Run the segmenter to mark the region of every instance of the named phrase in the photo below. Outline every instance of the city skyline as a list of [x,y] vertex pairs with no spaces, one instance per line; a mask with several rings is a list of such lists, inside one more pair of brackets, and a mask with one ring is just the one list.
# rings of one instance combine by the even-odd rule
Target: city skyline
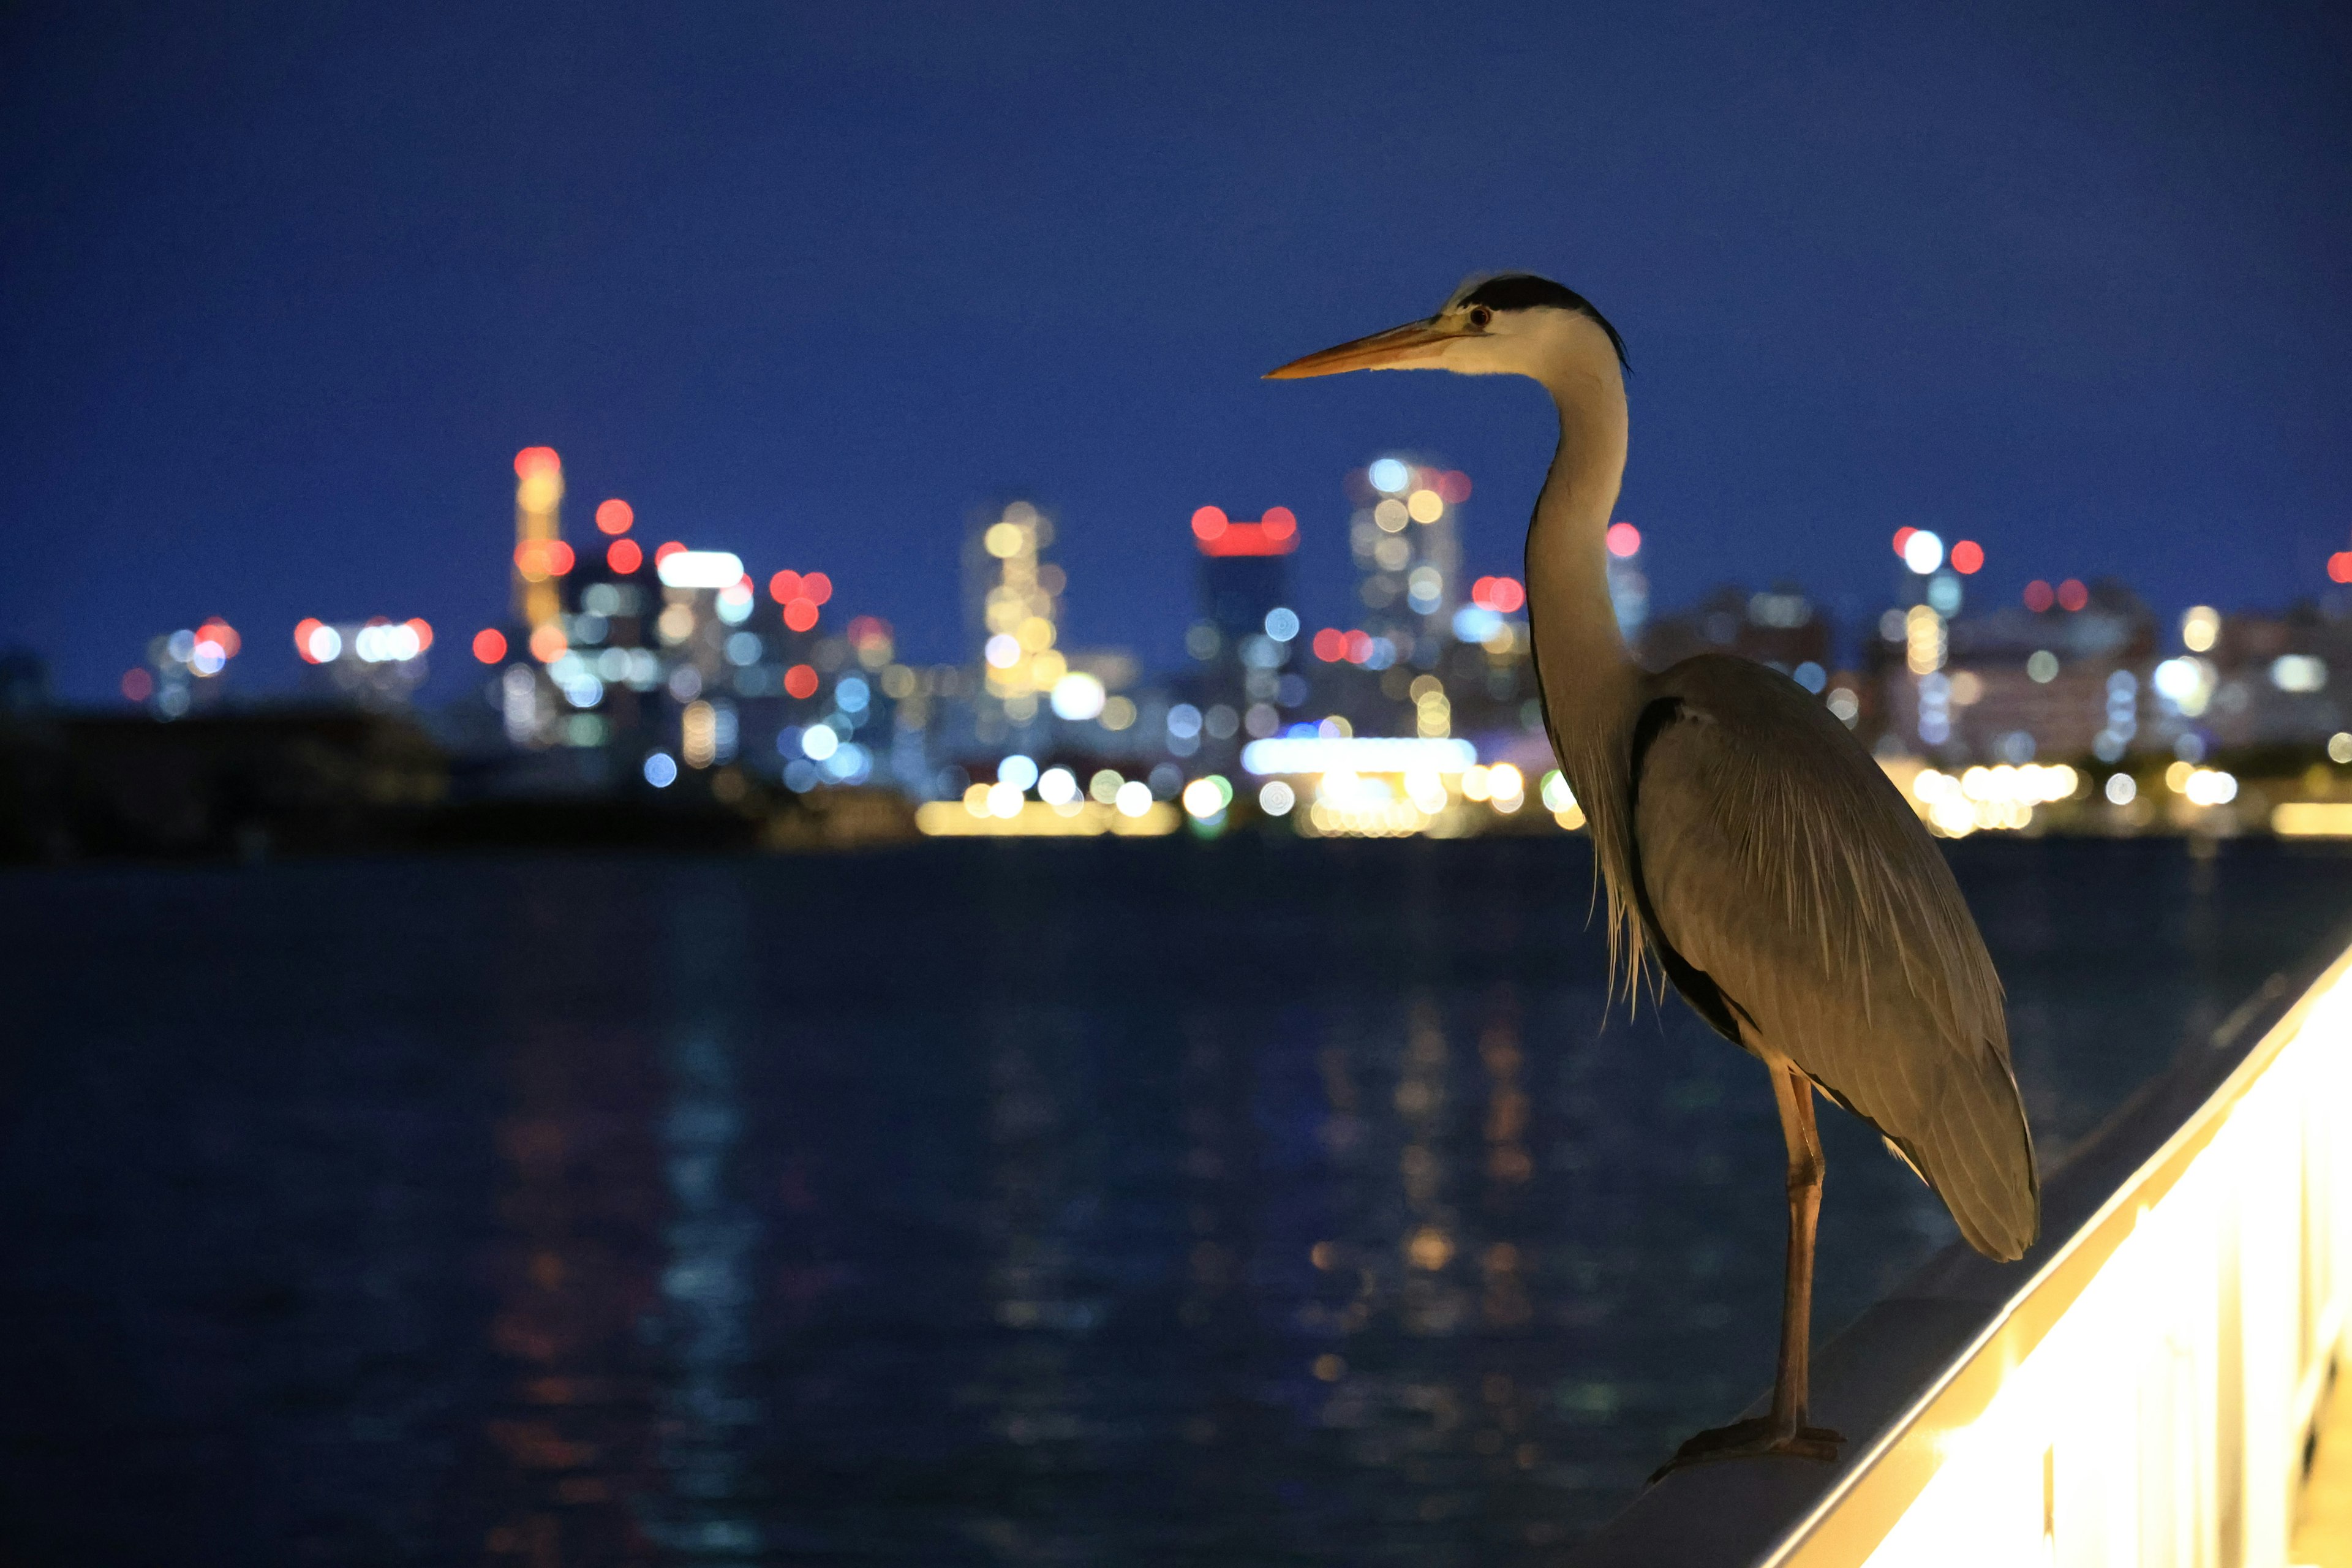
[[1842,21],[1736,7],[1597,17],[1487,12],[1477,35],[1411,6],[1359,12],[1346,27],[1195,10],[1074,26],[1030,14],[971,34],[916,10],[848,26],[795,13],[709,10],[667,29],[617,8],[469,19],[453,32],[309,12],[161,13],[136,33],[68,9],[18,8],[5,24],[11,210],[1,221],[0,496],[13,546],[0,596],[5,639],[45,654],[67,699],[102,699],[148,636],[214,615],[255,628],[387,613],[478,626],[498,608],[474,552],[497,548],[506,455],[531,441],[565,452],[582,493],[629,497],[651,533],[823,565],[861,605],[953,651],[955,576],[898,569],[950,552],[971,505],[1024,493],[1062,518],[1071,640],[1091,647],[1142,624],[1147,665],[1180,658],[1190,511],[1297,512],[1303,614],[1330,622],[1352,583],[1333,478],[1370,450],[1423,449],[1476,477],[1465,572],[1511,572],[1552,433],[1532,388],[1360,377],[1308,399],[1255,377],[1296,352],[1425,311],[1466,271],[1522,265],[1577,286],[1624,329],[1633,356],[1633,450],[1622,511],[1649,535],[1659,605],[1793,574],[1846,616],[1886,582],[1883,538],[1906,524],[1981,540],[1991,589],[2115,572],[2169,615],[2195,601],[2274,607],[2325,587],[2325,561],[2352,542],[2351,395],[2334,370],[2352,346],[2343,26],[2321,17],[1866,16]]

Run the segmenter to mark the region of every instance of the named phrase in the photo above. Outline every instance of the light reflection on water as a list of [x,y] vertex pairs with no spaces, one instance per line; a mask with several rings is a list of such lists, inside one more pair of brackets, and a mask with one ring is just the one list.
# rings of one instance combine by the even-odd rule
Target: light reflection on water
[[[0,1499],[27,1543],[193,1542],[186,1558],[509,1562],[1539,1562],[1617,1508],[1687,1429],[1726,1417],[1769,1377],[1780,1248],[1779,1135],[1759,1072],[1677,1008],[1606,1025],[1580,845],[950,847],[860,860],[488,862],[16,878],[0,899],[43,915],[4,973],[31,1025],[5,1147],[7,1278],[0,1379],[27,1394],[7,1412]],[[2045,1150],[2054,1153],[2352,905],[2340,859],[2244,845],[2205,862],[2147,843],[1963,845],[1954,857],[2009,981],[2020,1072]],[[1848,1318],[1950,1235],[1938,1205],[1851,1120],[1831,1112],[1820,1321]],[[101,987],[87,966],[100,941],[142,953],[149,984]]]

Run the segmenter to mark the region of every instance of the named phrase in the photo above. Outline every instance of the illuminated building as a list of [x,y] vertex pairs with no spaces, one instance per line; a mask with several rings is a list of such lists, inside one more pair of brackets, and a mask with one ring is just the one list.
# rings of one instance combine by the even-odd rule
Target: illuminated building
[[1068,671],[1067,657],[1058,648],[1059,600],[1066,584],[1063,571],[1042,558],[1054,538],[1053,521],[1027,500],[1014,500],[980,522],[965,552],[967,589],[979,637],[982,688],[979,725],[982,741],[994,741],[1032,724]]
[[1307,679],[1291,668],[1302,626],[1292,604],[1288,563],[1298,543],[1297,520],[1287,508],[1271,507],[1258,521],[1233,521],[1219,508],[1205,505],[1195,511],[1190,523],[1199,558],[1200,615],[1185,639],[1196,666],[1186,685],[1186,711],[1202,715],[1196,729],[1185,714],[1176,714],[1171,748],[1182,756],[1201,755],[1202,766],[1229,765],[1241,738],[1265,738],[1284,727],[1284,710],[1302,707],[1310,696]]
[[552,624],[561,612],[555,579],[570,567],[572,552],[562,542],[559,510],[564,489],[561,458],[551,447],[531,447],[518,453],[514,465],[518,481],[515,500],[516,535],[513,577],[513,613],[518,622],[532,630]]
[[2092,757],[2109,763],[2149,745],[2147,678],[2155,649],[2155,621],[2146,605],[2120,584],[2105,580],[2086,587],[2071,580],[2056,590],[2037,583],[2025,602],[1975,616],[1948,614],[1931,602],[1886,611],[1869,659],[1881,674],[1890,746],[1950,760],[2023,764],[2032,761]]
[[145,667],[133,668],[123,677],[122,690],[131,700],[146,703],[156,717],[172,720],[213,705],[224,696],[227,667],[241,648],[241,636],[221,617],[214,616],[194,628],[184,628],[149,641]]
[[1347,489],[1355,506],[1349,527],[1351,553],[1360,574],[1359,596],[1366,610],[1362,629],[1391,648],[1391,658],[1411,659],[1422,639],[1442,637],[1461,598],[1456,511],[1472,491],[1467,475],[1386,456],[1349,475]]
[[332,625],[307,617],[297,625],[292,635],[299,656],[317,671],[340,697],[365,707],[383,708],[406,706],[429,672],[425,655],[434,642],[433,627],[420,617],[396,622],[378,616],[364,622]]

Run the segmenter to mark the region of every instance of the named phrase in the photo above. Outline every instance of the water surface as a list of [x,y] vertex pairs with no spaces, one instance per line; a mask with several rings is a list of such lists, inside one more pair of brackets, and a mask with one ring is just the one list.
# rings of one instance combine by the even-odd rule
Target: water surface
[[[494,858],[15,874],[0,881],[0,977],[12,1014],[0,1079],[0,1543],[26,1561],[234,1563],[1516,1563],[1546,1562],[1620,1506],[1686,1431],[1727,1418],[1769,1380],[1781,1260],[1781,1149],[1762,1072],[1675,1005],[1607,1020],[1580,841],[961,844],[835,859]],[[2177,842],[1967,842],[1951,853],[2010,988],[2017,1066],[2045,1158],[2060,1157],[2123,1096],[2352,911],[2344,857],[2248,842],[2198,860]],[[1952,1236],[1938,1204],[1852,1119],[1830,1110],[1819,1322],[1831,1331]]]

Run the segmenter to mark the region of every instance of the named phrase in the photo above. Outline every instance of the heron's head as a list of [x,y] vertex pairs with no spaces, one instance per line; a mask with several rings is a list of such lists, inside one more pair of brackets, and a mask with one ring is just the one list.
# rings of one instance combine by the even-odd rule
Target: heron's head
[[1266,374],[1268,379],[1306,378],[1357,370],[1433,369],[1468,374],[1522,374],[1548,383],[1580,368],[1604,374],[1622,369],[1626,362],[1620,334],[1588,300],[1560,284],[1531,274],[1509,273],[1465,281],[1433,316],[1304,356]]

